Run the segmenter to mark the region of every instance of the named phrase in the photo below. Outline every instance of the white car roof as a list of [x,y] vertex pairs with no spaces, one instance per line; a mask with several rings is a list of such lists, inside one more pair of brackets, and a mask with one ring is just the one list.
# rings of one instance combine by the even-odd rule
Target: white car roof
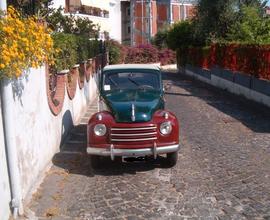
[[120,70],[127,69],[139,69],[154,70],[158,70],[159,72],[160,68],[159,69],[158,65],[152,64],[118,64],[116,65],[109,65],[103,68],[105,69],[102,70],[106,71],[111,70],[117,70],[122,69]]

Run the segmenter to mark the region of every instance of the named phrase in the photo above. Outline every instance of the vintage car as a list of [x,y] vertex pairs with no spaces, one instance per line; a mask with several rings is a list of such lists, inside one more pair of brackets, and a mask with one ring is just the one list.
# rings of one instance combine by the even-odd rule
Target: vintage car
[[164,109],[165,105],[161,72],[159,68],[153,65],[131,64],[122,64],[120,65],[112,65],[106,66],[100,74],[99,79],[99,111],[90,118],[87,128],[87,152],[90,156],[91,163],[94,168],[100,165],[100,157],[105,156],[110,157],[113,161],[116,157],[129,158],[129,157],[136,158],[150,156],[157,158],[157,155],[166,154],[166,162],[168,166],[174,166],[177,161],[179,146],[179,127],[177,117],[171,112]]

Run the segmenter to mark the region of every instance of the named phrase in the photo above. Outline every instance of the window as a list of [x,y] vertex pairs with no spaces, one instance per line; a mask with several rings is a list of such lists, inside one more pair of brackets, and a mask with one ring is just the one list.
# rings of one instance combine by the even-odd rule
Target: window
[[127,33],[130,34],[131,33],[131,29],[129,25],[127,28]]
[[68,12],[70,12],[70,1],[69,0],[65,0],[65,10],[66,14]]
[[115,73],[110,73],[104,74],[105,77],[103,82],[103,88],[105,91],[117,89],[130,89],[147,88],[149,89],[160,90],[160,81],[159,74],[152,72],[147,72],[143,73],[139,72],[121,72],[117,73],[113,72]]
[[185,20],[185,8],[184,7],[186,6],[182,5],[180,7],[180,13],[181,17],[180,18],[181,20]]

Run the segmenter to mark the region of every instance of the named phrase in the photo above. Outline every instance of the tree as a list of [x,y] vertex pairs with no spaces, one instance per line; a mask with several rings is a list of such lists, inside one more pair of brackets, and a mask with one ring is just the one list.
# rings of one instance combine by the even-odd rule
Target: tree
[[267,2],[259,0],[199,0],[196,13],[194,20],[195,28],[194,27],[195,34],[194,32],[196,38],[200,44],[205,44],[217,41],[221,39],[226,39],[229,31],[235,22],[239,17],[240,10],[245,6],[254,7],[258,9],[262,16],[263,8]]
[[124,60],[126,55],[126,51],[125,47],[118,42],[114,40],[111,39],[106,41],[106,46],[109,52],[109,63],[111,64],[115,64],[124,63]]
[[227,35],[227,40],[232,41],[250,43],[270,43],[270,20],[269,18],[265,18],[261,15],[260,8],[253,6],[242,6],[239,12],[237,22],[234,23],[230,29]]
[[267,4],[267,0],[262,1],[260,0],[239,0],[238,3],[239,6],[252,6],[259,7],[263,7]]
[[90,38],[97,38],[99,29],[99,27],[93,23],[90,19],[86,17],[82,17],[71,15],[65,15],[63,12],[64,9],[60,7],[56,10],[55,10],[46,18],[47,22],[50,28],[56,32],[64,32],[64,33],[80,35],[87,36]]
[[24,15],[38,15],[39,18],[43,18],[47,16],[50,11],[53,10],[49,7],[52,5],[52,0],[7,0],[7,4],[10,5],[11,5],[18,10]]
[[168,47],[167,46],[167,41],[166,41],[169,29],[170,28],[166,27],[158,31],[151,41],[152,44],[156,46],[156,47],[160,49]]
[[217,39],[225,37],[230,25],[234,22],[235,18],[235,12],[236,8],[234,4],[233,4],[235,0],[200,0],[197,7],[197,11],[194,19],[195,27],[195,34],[197,38],[203,43],[207,43],[218,40]]
[[175,50],[179,48],[187,47],[194,44],[193,31],[194,31],[193,26],[193,22],[189,21],[183,21],[181,22],[175,23],[169,30],[167,36],[167,44],[170,49]]

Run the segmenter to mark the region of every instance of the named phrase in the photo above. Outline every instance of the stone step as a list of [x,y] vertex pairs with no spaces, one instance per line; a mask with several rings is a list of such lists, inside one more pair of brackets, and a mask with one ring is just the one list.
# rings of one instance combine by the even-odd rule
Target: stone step
[[65,143],[62,148],[61,151],[62,152],[86,152],[86,145],[87,147],[86,143],[79,143],[73,144],[69,142],[67,143]]
[[78,124],[80,125],[75,126],[71,131],[70,133],[86,133],[87,129],[86,125]]
[[87,140],[76,140],[70,139],[72,140],[69,140],[65,143],[68,144],[86,144]]

